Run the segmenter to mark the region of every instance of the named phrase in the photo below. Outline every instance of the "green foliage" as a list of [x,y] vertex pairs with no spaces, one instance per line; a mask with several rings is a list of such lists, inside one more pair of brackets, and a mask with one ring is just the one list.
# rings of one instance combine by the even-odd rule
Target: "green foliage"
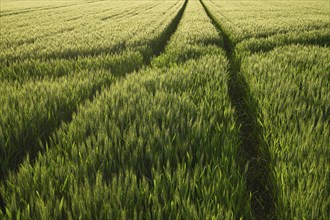
[[[25,160],[17,174],[11,173],[0,189],[6,203],[6,215],[30,219],[55,218],[150,218],[157,218],[230,219],[251,216],[248,195],[245,189],[245,182],[236,162],[239,150],[239,128],[236,124],[234,114],[227,91],[227,75],[228,63],[222,51],[214,46],[222,41],[206,17],[199,2],[189,2],[179,27],[166,48],[165,53],[152,61],[153,67],[128,76],[104,90],[91,101],[79,106],[77,112],[69,123],[63,123],[44,147],[46,151],[39,155],[32,166],[29,159]],[[196,34],[184,42],[188,47],[203,52],[197,55],[176,56],[168,63],[162,63],[162,59],[178,53],[173,45],[186,35],[190,25],[196,29]],[[191,18],[203,17],[198,26]],[[208,32],[202,32],[205,25],[209,28]],[[212,33],[210,40],[204,37]],[[170,63],[178,63],[169,69]]]
[[253,1],[237,0],[233,1],[229,0],[220,1],[212,0],[202,0],[207,6],[210,11],[216,18],[220,22],[222,27],[226,32],[234,43],[237,43],[245,39],[267,37],[281,33],[307,31],[319,30],[326,29],[329,33],[329,6],[328,1],[324,0],[296,1],[279,1],[275,0],[267,1]]
[[253,55],[243,59],[241,70],[244,74],[250,86],[252,94],[257,99],[263,119],[263,135],[268,143],[272,158],[271,166],[273,171],[277,210],[278,219],[327,219],[330,204],[328,188],[328,176],[330,169],[328,161],[329,147],[329,100],[330,87],[328,81],[330,76],[329,49],[316,46],[297,46],[278,47],[270,52]]
[[166,48],[167,52],[156,58],[152,62],[152,66],[162,67],[166,67],[183,63],[190,59],[197,59],[208,54],[223,54],[223,51],[216,46],[223,46],[223,40],[212,24],[210,20],[204,12],[200,5],[199,1],[193,1],[189,3],[195,7],[190,8],[189,12],[185,13],[183,20],[179,25],[177,30],[172,36],[170,41]]
[[[244,1],[218,2],[205,0],[205,4],[209,14],[228,36],[229,49],[227,53],[232,60],[237,82],[245,90],[241,98],[248,108],[243,113],[257,115],[257,121],[263,131],[254,133],[253,127],[248,135],[257,138],[263,136],[264,141],[258,148],[263,152],[270,153],[270,159],[266,162],[271,171],[272,186],[270,198],[275,202],[275,216],[279,219],[326,219],[329,212],[329,193],[327,189],[329,168],[327,160],[329,141],[329,87],[328,83],[330,68],[328,62],[329,58],[329,28],[326,1],[313,1],[313,6],[307,2],[298,2],[293,1],[281,2],[268,1],[264,2],[258,1],[248,2]],[[255,178],[253,174],[246,178]],[[307,14],[312,16],[302,16]]]
[[0,88],[0,98],[1,102],[0,115],[0,140],[1,176],[3,177],[9,169],[18,164],[27,151],[34,155],[39,148],[38,144],[39,140],[44,141],[59,124],[63,121],[69,120],[80,102],[91,97],[96,91],[101,89],[102,86],[107,85],[114,81],[113,76],[105,71],[92,72],[94,73],[86,72],[78,73],[74,74],[54,80],[48,79],[35,82],[33,81],[22,84],[15,82],[10,83],[6,82],[2,82]]
[[238,56],[243,57],[248,55],[252,53],[262,52],[266,52],[271,50],[277,47],[292,44],[313,45],[326,46],[330,46],[330,38],[329,29],[324,29],[308,31],[294,31],[288,32],[284,34],[276,34],[266,38],[250,38],[241,42],[236,46],[235,51]]
[[[64,216],[80,216],[85,219],[91,216],[111,216],[117,218],[125,215],[132,219],[134,215],[169,218],[176,216],[190,216],[196,219],[206,216],[216,218],[226,215],[228,220],[235,216],[247,216],[249,212],[243,182],[235,162],[238,150],[238,130],[226,91],[226,62],[223,56],[207,56],[197,61],[190,61],[185,65],[167,70],[151,69],[128,77],[96,97],[93,101],[81,107],[71,122],[57,131],[50,149],[39,157],[32,168],[27,160],[18,174],[9,178],[6,191],[10,192],[7,205],[12,215],[16,215],[18,210],[22,214],[32,218],[26,208],[20,209],[22,202],[28,204],[32,214],[41,217],[56,216],[60,211],[60,200],[67,207],[61,211]],[[51,191],[43,186],[50,186]],[[16,197],[20,200],[12,199]]]
[[[158,38],[162,32],[172,20],[181,8],[183,1],[167,1],[163,2],[157,1],[137,2],[133,4],[129,4],[119,1],[113,4],[106,1],[97,3],[92,3],[82,2],[74,4],[68,6],[65,2],[59,2],[57,7],[53,7],[46,9],[40,8],[28,13],[9,15],[4,14],[1,18],[1,25],[6,34],[2,35],[0,47],[0,65],[8,65],[15,61],[19,62],[28,59],[39,59],[46,60],[60,58],[69,59],[84,56],[97,56],[103,54],[117,53],[126,49],[130,49],[144,45],[151,45],[155,44],[154,40]],[[106,15],[110,19],[103,19]],[[77,20],[72,18],[77,16]]]
[[[153,1],[31,1],[23,2],[5,0],[1,1],[0,81],[0,219],[251,219],[275,214],[276,219],[327,219],[330,205],[328,185],[329,163],[329,99],[330,87],[328,1],[223,1],[199,0]],[[266,206],[262,204],[256,210],[254,202],[263,203],[257,195],[271,191],[275,194],[265,196],[275,204],[274,210],[263,210]],[[253,186],[258,183],[264,186]]]
[[[29,60],[20,53],[11,53],[7,56],[3,53],[5,61],[0,70],[0,76],[2,85],[1,98],[3,104],[0,109],[2,115],[1,120],[0,148],[1,152],[1,179],[4,179],[9,170],[17,167],[27,152],[33,159],[44,143],[48,141],[49,137],[59,126],[63,122],[70,121],[72,114],[76,111],[77,107],[87,99],[91,99],[103,86],[108,87],[114,80],[114,76],[121,77],[140,68],[157,52],[167,35],[174,31],[172,25],[179,21],[166,14],[156,32],[155,27],[150,27],[154,34],[150,35],[147,31],[138,38],[130,38],[132,44],[126,49],[122,48],[121,53],[114,53],[110,51],[103,53],[108,48],[102,48],[98,52],[93,46],[87,51],[78,48],[80,52],[70,50],[62,51],[64,55],[57,54],[58,48],[49,48],[45,51],[46,55],[39,51],[37,56],[31,55],[27,50],[23,50],[29,55]],[[172,2],[170,14],[177,13],[177,3]],[[158,5],[154,1],[152,8]],[[11,59],[16,56],[19,60]],[[33,47],[37,46],[32,41]],[[94,57],[89,54],[96,54]],[[56,54],[55,58],[51,57]]]
[[6,66],[0,69],[0,79],[3,81],[14,81],[23,83],[31,79],[36,80],[40,80],[44,78],[55,78],[71,74],[85,70],[92,71],[103,70],[107,70],[118,76],[122,76],[126,73],[132,72],[143,66],[143,58],[141,53],[128,50],[122,53],[113,55],[102,55],[94,57],[89,56],[85,57],[78,57],[78,59],[55,59],[44,61],[37,59],[27,60],[13,63],[9,66]]

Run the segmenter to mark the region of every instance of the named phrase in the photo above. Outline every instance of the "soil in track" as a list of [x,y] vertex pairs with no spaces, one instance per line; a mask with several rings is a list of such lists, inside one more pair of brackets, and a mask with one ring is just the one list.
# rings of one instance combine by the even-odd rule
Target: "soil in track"
[[262,220],[267,219],[276,219],[275,213],[274,198],[271,183],[270,169],[269,165],[270,159],[270,153],[266,146],[267,146],[262,137],[262,130],[258,123],[258,115],[259,110],[257,102],[254,99],[249,93],[249,87],[240,71],[241,62],[235,54],[235,46],[232,41],[202,1],[200,1],[210,19],[224,40],[224,48],[229,61],[229,74],[230,78],[228,82],[229,94],[232,104],[235,109],[237,120],[241,127],[240,129],[241,149],[239,161],[242,172],[245,172],[247,187],[252,196],[251,199],[251,207],[254,218]]

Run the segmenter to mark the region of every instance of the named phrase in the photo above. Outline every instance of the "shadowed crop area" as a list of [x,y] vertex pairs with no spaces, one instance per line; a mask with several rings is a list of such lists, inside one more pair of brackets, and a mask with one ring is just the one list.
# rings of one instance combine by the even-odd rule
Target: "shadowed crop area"
[[330,167],[329,163],[330,49],[329,2],[321,0],[310,1],[178,0],[117,0],[31,1],[1,0],[0,7],[0,219],[252,219],[327,219],[330,212],[329,177]]

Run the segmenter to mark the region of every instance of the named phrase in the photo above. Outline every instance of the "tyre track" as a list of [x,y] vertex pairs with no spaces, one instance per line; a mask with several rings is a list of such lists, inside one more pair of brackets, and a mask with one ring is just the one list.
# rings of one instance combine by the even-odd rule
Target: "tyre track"
[[1,194],[0,195],[0,208],[3,213],[5,213],[5,203],[3,198]]
[[296,31],[284,33],[275,34],[264,38],[256,38],[254,37],[243,40],[236,44],[236,53],[244,53],[253,54],[263,52],[267,52],[271,51],[275,48],[290,45],[298,45],[296,44],[307,46],[311,46],[330,47],[330,35],[328,29],[314,29],[316,30],[305,31],[301,33]]
[[200,0],[201,3],[206,13],[214,25],[223,37],[224,39],[224,48],[229,61],[229,72],[230,78],[228,82],[229,94],[233,106],[234,106],[238,123],[241,125],[240,133],[241,147],[239,162],[242,172],[246,177],[247,187],[251,195],[251,207],[254,218],[259,219],[276,219],[275,212],[274,197],[271,182],[270,161],[270,153],[265,142],[263,140],[262,129],[257,121],[261,119],[258,114],[259,110],[257,103],[249,93],[250,89],[243,76],[240,72],[240,68],[241,64],[239,59],[235,53],[235,45],[228,35],[210,12],[205,4]]
[[113,14],[108,15],[100,18],[101,21],[105,21],[111,19],[113,21],[118,20],[116,19],[124,18],[129,15],[136,14],[134,13],[138,14],[142,12],[145,12],[151,9],[156,7],[162,3],[156,2],[156,4],[149,4],[143,5],[143,8],[139,8],[139,10],[138,11],[135,7],[133,8],[127,9],[121,12]]
[[[168,42],[176,30],[181,19],[187,4],[187,0],[186,0],[172,20],[157,39],[151,46],[152,52],[149,57],[145,57],[144,63],[139,68],[145,67],[149,66],[152,59],[158,56],[163,53]],[[61,126],[62,123],[68,123],[72,120],[72,115],[77,111],[75,110],[71,113],[71,117],[66,118],[61,120],[58,126],[54,129],[48,132],[47,131],[48,135],[41,140],[41,145],[43,146],[47,145],[50,141],[52,133]],[[15,163],[10,170],[16,170],[19,166],[27,152],[21,158],[17,159],[20,163]],[[1,195],[0,196],[0,207],[3,212],[5,209],[5,204]],[[32,164],[37,155],[37,153],[41,151],[40,149],[32,155],[30,155],[30,160]],[[93,100],[95,95],[101,88],[96,88],[89,100]],[[8,172],[0,177],[0,181],[5,181]],[[39,144],[39,137],[34,137],[35,145]],[[127,72],[123,75],[126,75],[133,72]],[[84,102],[84,100],[80,102],[80,104]]]
[[[168,26],[165,31],[160,34],[160,38],[154,39],[147,43],[143,41],[143,45],[136,43],[130,44],[132,45],[127,45],[126,40],[122,40],[114,44],[107,47],[98,47],[90,49],[70,49],[63,51],[56,51],[42,56],[38,55],[31,57],[29,55],[19,56],[13,56],[0,57],[0,65],[7,66],[7,67],[15,63],[16,63],[31,59],[36,59],[41,61],[45,61],[57,59],[69,59],[76,60],[80,57],[85,57],[89,56],[94,57],[107,54],[118,54],[123,51],[132,47],[142,46],[149,43],[154,54],[152,56],[156,54],[161,54],[156,50],[163,50],[159,46],[158,40],[164,38],[168,33],[172,27],[177,21],[179,13],[182,18],[182,7],[174,17],[174,21],[173,19]],[[149,54],[143,54],[144,58],[150,56]],[[150,62],[150,58],[146,58],[147,62]],[[161,43],[166,43],[163,39]],[[176,2],[175,5],[176,7],[178,2]],[[132,35],[138,33],[133,33]],[[31,44],[33,43],[31,40]]]
[[69,7],[74,6],[84,5],[94,3],[98,2],[97,1],[93,2],[93,1],[89,2],[75,4],[71,4],[59,6],[41,7],[33,8],[27,9],[29,10],[24,10],[16,11],[0,14],[0,17],[4,17],[27,13],[34,12],[46,11],[56,9]]
[[[188,0],[185,0],[185,1],[181,8],[173,19],[165,29],[161,35],[158,41],[158,43],[154,43],[152,46],[152,53],[144,62],[144,66],[149,66],[153,58],[158,56],[163,53],[167,44],[171,37],[175,32],[181,19],[186,7]],[[72,117],[67,118],[69,119],[63,120],[62,120],[59,126],[53,130],[49,132],[49,135],[43,139],[41,144],[44,146],[48,144],[50,142],[51,138],[51,134],[57,130],[61,125],[63,123],[69,123]],[[0,207],[1,211],[5,214],[5,202],[1,194],[0,195]],[[39,149],[35,154],[30,156],[30,160],[32,164],[35,159],[37,155],[37,154],[42,149]],[[6,174],[2,176],[1,175],[0,179],[1,183],[3,180],[5,185]],[[94,93],[90,99],[92,101],[95,95],[100,89],[99,87],[99,89],[94,91]],[[20,163],[17,163],[12,169],[16,171]],[[38,143],[38,137],[35,138],[36,144]],[[23,157],[18,160],[21,162],[25,158]],[[75,111],[71,113],[71,117],[75,112]]]

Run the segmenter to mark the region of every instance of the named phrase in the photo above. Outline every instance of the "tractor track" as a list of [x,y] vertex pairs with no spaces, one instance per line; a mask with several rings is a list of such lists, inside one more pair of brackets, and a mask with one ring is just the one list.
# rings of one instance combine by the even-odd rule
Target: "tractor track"
[[271,184],[270,157],[270,153],[266,143],[263,141],[262,134],[262,129],[258,123],[259,117],[258,113],[259,111],[257,103],[249,93],[250,89],[243,76],[240,72],[241,61],[235,53],[235,45],[219,23],[209,10],[202,0],[200,1],[206,13],[224,40],[224,44],[223,49],[225,50],[229,63],[229,74],[230,78],[228,82],[228,90],[231,102],[235,110],[237,120],[240,125],[240,137],[241,143],[239,160],[239,164],[243,173],[244,173],[248,190],[251,196],[251,208],[252,214],[255,219],[276,219],[275,213],[274,196]]
[[[181,20],[183,14],[185,10],[188,0],[185,0],[181,8],[177,13],[169,24],[162,33],[159,39],[153,43],[151,47],[152,51],[149,57],[144,57],[144,64],[140,68],[146,67],[150,66],[150,64],[153,58],[157,57],[163,53],[171,37],[175,32]],[[61,128],[62,123],[70,123],[72,116],[76,111],[71,112],[71,116],[66,119],[62,119],[58,126],[56,128],[49,132],[47,136],[43,138],[41,142],[43,146],[47,144],[51,141],[51,136],[60,126]],[[6,211],[6,202],[0,193],[0,208],[5,215]],[[25,154],[18,160],[19,162],[15,164],[15,166],[8,169],[12,171],[17,171],[19,164],[23,161]],[[37,156],[38,152],[42,151],[42,149],[37,150],[39,151],[33,153],[33,155],[30,155],[30,163],[33,163]],[[1,175],[0,179],[0,183],[5,184],[7,183],[5,181],[8,174],[8,172],[3,175]],[[93,94],[88,100],[93,100],[98,90],[96,90]],[[39,143],[38,139],[41,137],[36,137],[34,145]],[[125,75],[129,74],[132,72],[124,74]]]

